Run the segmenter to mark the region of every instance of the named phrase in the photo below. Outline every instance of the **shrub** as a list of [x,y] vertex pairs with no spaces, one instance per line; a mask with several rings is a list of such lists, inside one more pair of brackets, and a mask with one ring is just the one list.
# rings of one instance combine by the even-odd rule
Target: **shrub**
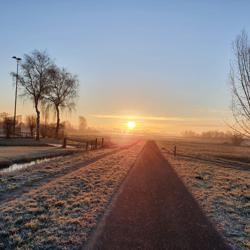
[[232,144],[236,146],[242,145],[241,144],[244,140],[243,136],[240,134],[234,134],[231,139],[232,140]]
[[13,131],[14,123],[13,119],[9,117],[5,117],[3,123],[3,130],[6,137],[6,138],[10,138],[11,135]]

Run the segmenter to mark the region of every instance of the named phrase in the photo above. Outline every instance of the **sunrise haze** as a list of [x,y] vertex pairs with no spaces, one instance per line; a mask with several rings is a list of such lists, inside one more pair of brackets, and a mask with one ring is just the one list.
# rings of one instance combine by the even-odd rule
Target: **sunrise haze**
[[[2,26],[0,44],[0,87],[0,109],[13,115],[14,103],[14,93],[13,80],[10,76],[10,71],[15,71],[16,65],[11,57],[14,55],[22,57],[35,49],[46,50],[59,66],[67,68],[71,72],[78,75],[80,84],[76,108],[71,114],[65,112],[63,116],[77,126],[79,114],[85,116],[90,127],[112,131],[124,131],[128,121],[132,120],[138,123],[134,131],[161,133],[165,134],[179,133],[185,130],[194,130],[198,132],[211,129],[219,130],[228,129],[226,124],[231,118],[230,110],[231,98],[228,75],[230,62],[232,55],[232,42],[241,29],[250,30],[248,12],[250,5],[248,1],[118,1],[73,1],[43,1],[36,3],[32,1],[15,1],[15,9],[12,2],[0,2],[0,21]],[[17,113],[24,116],[35,112],[30,101],[18,98]]]

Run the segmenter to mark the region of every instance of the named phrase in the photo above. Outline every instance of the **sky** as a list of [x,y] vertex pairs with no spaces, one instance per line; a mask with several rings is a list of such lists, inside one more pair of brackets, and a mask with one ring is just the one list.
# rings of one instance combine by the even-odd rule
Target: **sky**
[[[77,124],[79,114],[85,116],[90,127],[123,132],[127,121],[134,120],[138,123],[136,129],[145,132],[169,134],[189,130],[202,131],[215,129],[220,130],[227,129],[226,123],[230,120],[230,110],[231,98],[228,73],[230,68],[230,62],[233,58],[232,43],[236,36],[243,30],[250,33],[250,18],[249,13],[250,1],[246,0],[206,0],[139,1],[135,0],[119,1],[71,0],[15,1],[0,1],[0,112],[13,113],[14,99],[13,80],[10,76],[10,72],[15,70],[16,66],[12,56],[22,57],[25,53],[29,53],[35,49],[46,50],[60,67],[64,67],[74,74],[78,75],[80,86],[76,109],[71,114],[65,113],[63,118]],[[35,112],[29,100],[18,98],[17,113],[24,116]]]

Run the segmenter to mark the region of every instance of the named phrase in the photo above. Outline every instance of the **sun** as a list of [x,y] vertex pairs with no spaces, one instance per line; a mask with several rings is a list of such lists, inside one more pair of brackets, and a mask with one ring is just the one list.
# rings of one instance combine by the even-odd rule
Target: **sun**
[[134,121],[128,121],[127,124],[128,129],[134,129],[136,126],[136,122]]

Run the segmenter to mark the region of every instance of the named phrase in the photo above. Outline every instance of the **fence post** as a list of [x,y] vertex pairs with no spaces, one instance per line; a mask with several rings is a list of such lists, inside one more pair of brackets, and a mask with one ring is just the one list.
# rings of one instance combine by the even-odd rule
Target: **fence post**
[[99,148],[98,147],[98,141],[96,137],[95,142],[95,149]]
[[63,143],[62,147],[65,148],[66,148],[67,144],[67,140],[66,137],[63,139]]
[[87,140],[86,145],[86,151],[88,151],[89,142]]
[[104,138],[102,138],[101,146],[103,149],[104,145]]
[[174,157],[176,157],[177,149],[176,145],[175,147],[174,145]]

